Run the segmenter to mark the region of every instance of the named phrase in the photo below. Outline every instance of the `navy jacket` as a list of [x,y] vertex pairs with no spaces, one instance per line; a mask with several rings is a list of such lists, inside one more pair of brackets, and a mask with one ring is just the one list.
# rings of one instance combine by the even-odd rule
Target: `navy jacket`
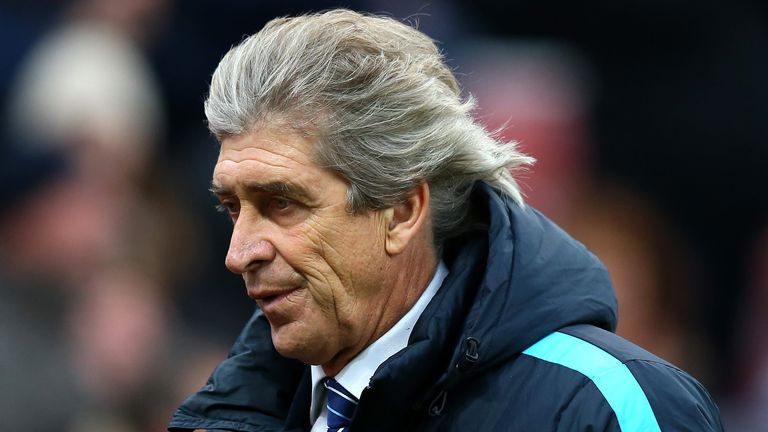
[[[427,431],[722,431],[718,410],[703,387],[683,371],[612,333],[615,327],[617,306],[606,269],[590,252],[535,210],[521,207],[483,183],[473,190],[473,210],[485,225],[445,244],[442,257],[451,271],[414,328],[407,347],[381,365],[362,394],[350,431],[408,430]],[[229,357],[216,369],[202,390],[185,401],[171,420],[170,430],[201,429],[248,431],[309,430],[310,379],[307,366],[278,356],[272,345],[267,320],[257,311],[240,335]]]

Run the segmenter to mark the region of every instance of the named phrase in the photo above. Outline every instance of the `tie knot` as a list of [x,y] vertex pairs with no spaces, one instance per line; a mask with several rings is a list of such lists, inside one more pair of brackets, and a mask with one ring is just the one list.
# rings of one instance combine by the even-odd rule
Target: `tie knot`
[[327,403],[328,415],[327,420],[329,432],[343,431],[350,423],[355,413],[359,400],[333,378],[327,378],[324,383],[327,390]]

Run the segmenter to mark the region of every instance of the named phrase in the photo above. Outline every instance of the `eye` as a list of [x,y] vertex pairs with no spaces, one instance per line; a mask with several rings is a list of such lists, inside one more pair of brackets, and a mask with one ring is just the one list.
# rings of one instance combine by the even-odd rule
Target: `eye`
[[289,226],[297,224],[306,218],[309,214],[309,210],[303,203],[278,195],[274,195],[269,198],[265,205],[264,214],[277,224],[283,226]]
[[276,210],[281,211],[288,210],[293,203],[292,201],[288,199],[283,197],[278,196],[272,198],[271,203],[271,207]]
[[227,213],[234,218],[239,212],[240,206],[239,208],[239,203],[234,201],[225,200],[216,206],[217,211]]

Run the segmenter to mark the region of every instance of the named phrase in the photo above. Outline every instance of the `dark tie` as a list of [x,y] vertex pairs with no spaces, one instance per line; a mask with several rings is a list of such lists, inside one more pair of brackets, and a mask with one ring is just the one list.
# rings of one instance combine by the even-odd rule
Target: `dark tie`
[[332,378],[327,378],[324,383],[327,390],[327,406],[328,414],[327,418],[328,432],[343,432],[351,422],[358,404],[358,399]]

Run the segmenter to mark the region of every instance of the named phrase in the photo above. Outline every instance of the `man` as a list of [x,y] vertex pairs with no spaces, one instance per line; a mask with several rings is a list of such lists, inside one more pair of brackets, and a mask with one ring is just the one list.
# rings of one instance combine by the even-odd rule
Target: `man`
[[244,278],[248,294],[261,307],[243,330],[229,357],[215,370],[205,387],[182,405],[171,422],[171,430],[198,429],[249,431],[282,430],[512,430],[531,431],[560,430],[721,430],[718,411],[705,390],[687,374],[611,333],[616,324],[616,305],[606,270],[593,255],[534,210],[526,207],[510,172],[533,162],[511,144],[498,143],[470,118],[471,102],[461,102],[458,85],[432,41],[420,32],[390,19],[342,11],[275,20],[226,54],[214,74],[205,110],[210,128],[222,143],[211,186],[234,225],[226,265]]

